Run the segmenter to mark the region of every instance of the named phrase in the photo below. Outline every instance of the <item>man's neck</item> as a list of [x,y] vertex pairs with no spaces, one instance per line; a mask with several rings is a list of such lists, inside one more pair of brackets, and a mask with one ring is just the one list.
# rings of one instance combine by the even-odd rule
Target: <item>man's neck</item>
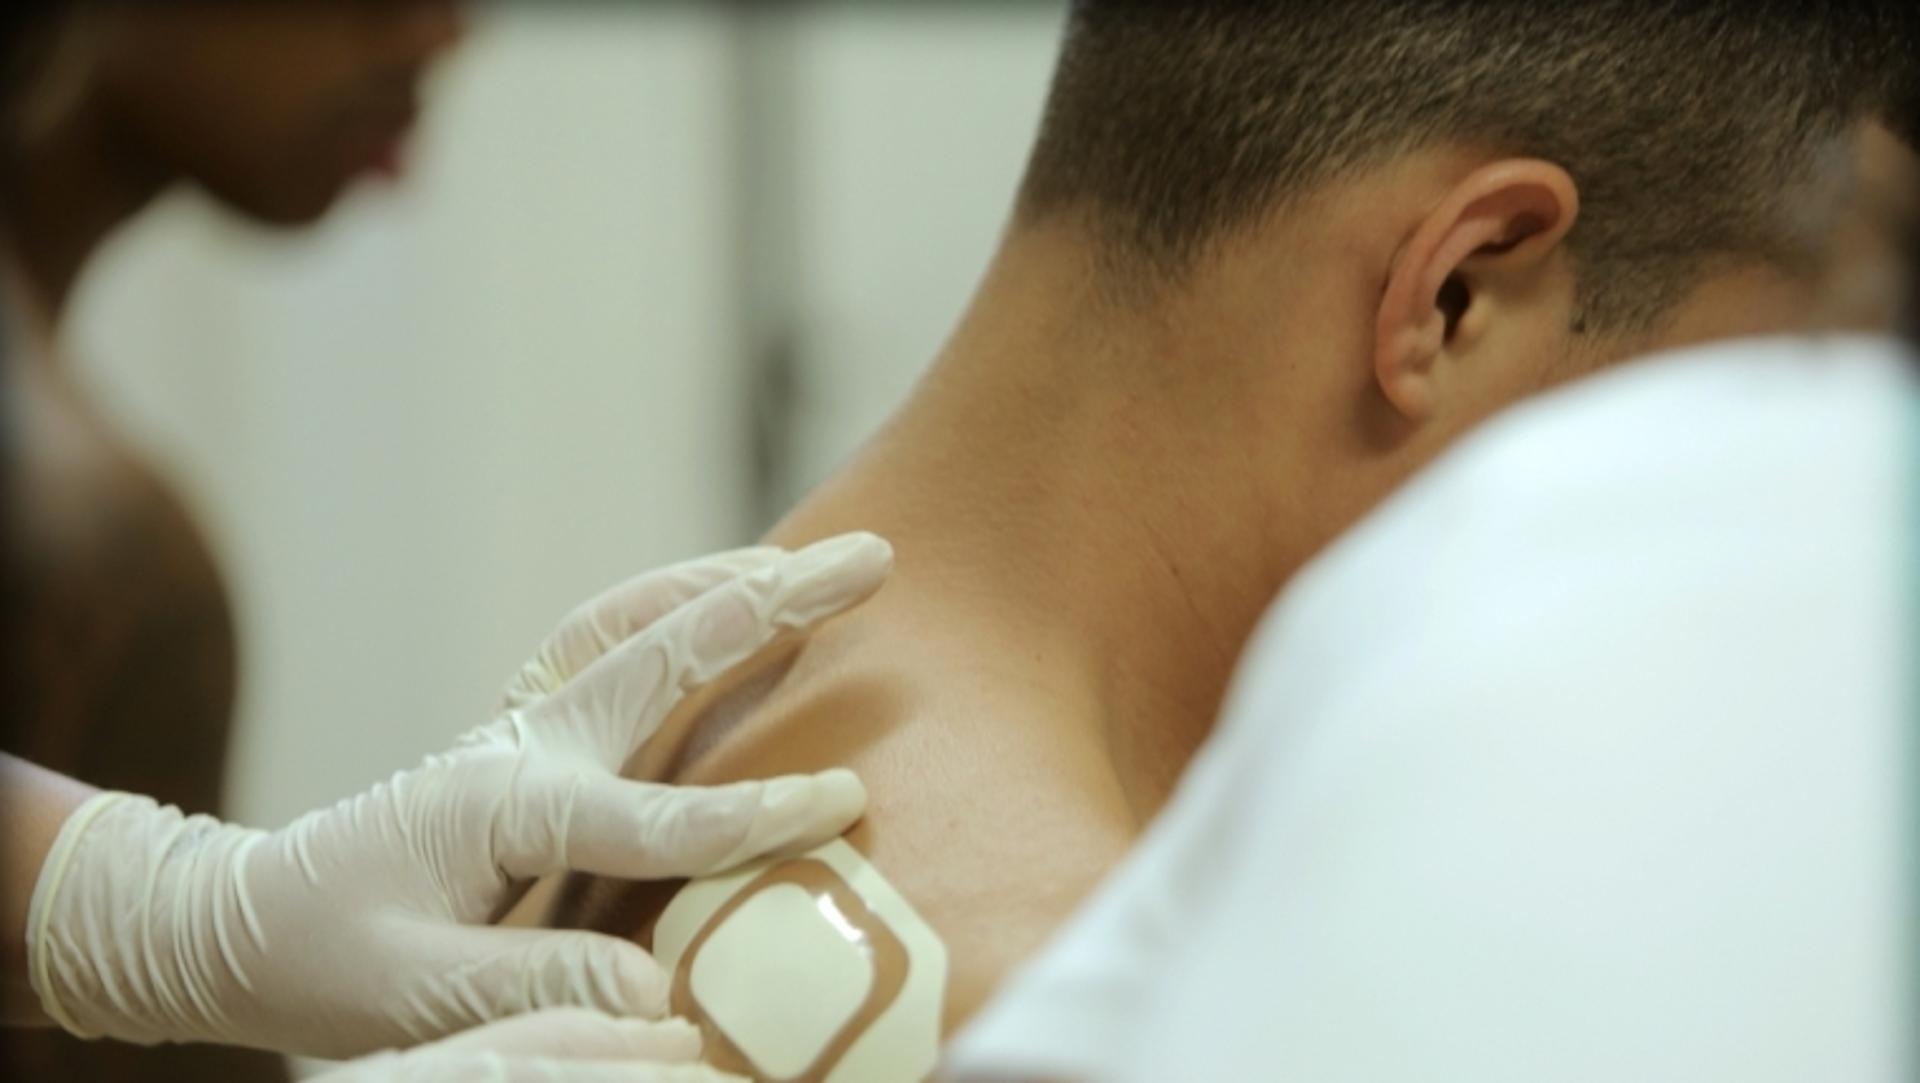
[[133,216],[163,190],[170,179],[117,139],[96,108],[80,104],[59,118],[37,125],[19,137],[4,182],[5,227],[31,285],[56,321],[63,313],[74,287],[91,256],[114,230]]
[[1169,327],[1118,334],[1085,291],[1088,279],[1071,240],[1014,237],[997,261],[968,316],[916,393],[855,461],[775,533],[783,544],[839,529],[866,528],[891,537],[900,558],[892,602],[976,631],[965,643],[984,645],[996,683],[1015,684],[1099,728],[1128,802],[1141,822],[1155,812],[1211,725],[1241,645],[1274,593],[1303,556],[1295,540],[1274,536],[1268,465],[1240,439],[1257,420],[1226,372],[1214,377],[1162,366],[1206,364]]

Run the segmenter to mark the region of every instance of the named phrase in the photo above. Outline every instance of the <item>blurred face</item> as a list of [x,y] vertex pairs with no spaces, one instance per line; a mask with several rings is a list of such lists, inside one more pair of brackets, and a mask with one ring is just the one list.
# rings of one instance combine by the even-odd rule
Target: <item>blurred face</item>
[[202,0],[154,4],[129,2],[102,5],[88,16],[94,66],[89,91],[118,153],[160,179],[192,181],[240,212],[269,224],[300,225],[319,218],[358,176],[398,173],[406,138],[418,112],[420,83],[431,65],[459,36],[458,5],[450,0]]

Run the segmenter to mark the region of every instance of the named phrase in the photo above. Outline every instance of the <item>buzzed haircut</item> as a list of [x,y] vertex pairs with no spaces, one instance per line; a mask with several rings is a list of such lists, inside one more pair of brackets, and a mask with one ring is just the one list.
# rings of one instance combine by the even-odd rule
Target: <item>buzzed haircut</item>
[[1094,224],[1104,244],[1102,264],[1137,283],[1175,280],[1224,235],[1339,179],[1426,145],[1457,144],[1554,161],[1568,170],[1581,190],[1582,212],[1567,240],[1578,280],[1578,328],[1630,332],[1649,329],[1715,261],[1760,258],[1794,268],[1814,258],[1820,231],[1787,225],[1806,216],[1790,209],[1826,169],[1821,152],[1856,121],[1888,114],[1914,69],[1913,0],[1269,0],[1076,0],[1017,211],[1023,222],[1071,212]]

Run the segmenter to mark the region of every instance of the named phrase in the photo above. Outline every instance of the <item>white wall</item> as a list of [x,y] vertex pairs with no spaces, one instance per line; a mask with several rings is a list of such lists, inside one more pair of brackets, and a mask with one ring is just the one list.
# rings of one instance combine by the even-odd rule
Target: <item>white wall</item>
[[[117,244],[79,296],[69,338],[97,395],[180,481],[226,560],[247,651],[231,812],[267,825],[347,793],[435,748],[484,716],[501,681],[571,604],[638,569],[749,538],[762,524],[750,499],[742,274],[736,122],[740,36],[729,9],[696,6],[524,5],[492,11],[444,74],[407,188],[359,195],[314,235],[269,239],[235,226],[192,197],[169,201]],[[787,471],[794,485],[822,477],[885,413],[949,330],[992,246],[1038,112],[1060,14],[1052,3],[884,11],[862,6],[809,11],[791,33],[793,177],[759,178],[761,190],[792,188],[792,269],[802,396]]]
[[1038,2],[1018,5],[856,5],[826,9],[802,25],[797,38],[799,157],[795,201],[804,266],[798,289],[803,366],[799,423],[791,466],[802,489],[823,479],[899,400],[951,331],[998,241],[1040,116],[1066,5]]

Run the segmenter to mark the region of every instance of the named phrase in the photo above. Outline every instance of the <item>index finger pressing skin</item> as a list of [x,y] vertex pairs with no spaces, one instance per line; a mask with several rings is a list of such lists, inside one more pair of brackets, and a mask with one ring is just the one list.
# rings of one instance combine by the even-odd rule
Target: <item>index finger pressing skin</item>
[[[530,1058],[505,1062],[498,1083],[753,1083],[748,1079],[697,1064],[650,1064],[637,1062],[565,1060]],[[470,1083],[485,1076],[449,1076],[449,1082]]]
[[811,849],[844,833],[865,811],[867,792],[852,771],[836,767],[817,774],[744,781],[713,787],[677,786],[612,778],[580,779],[566,787],[565,835],[557,838],[548,830],[502,832],[496,841],[496,861],[512,876],[525,877],[569,870],[639,881],[712,875],[767,855],[785,855]]
[[697,1064],[664,1064],[635,1060],[591,1060],[544,1057],[506,1057],[485,1053],[465,1053],[429,1058],[401,1058],[373,1069],[350,1070],[316,1079],[313,1083],[752,1083],[746,1079]]
[[536,707],[534,726],[542,739],[569,743],[611,772],[617,772],[656,731],[675,705],[689,692],[749,660],[785,631],[805,631],[865,600],[878,589],[891,568],[892,548],[874,535],[854,534],[823,542],[731,580],[693,600],[607,653],[558,693]]

